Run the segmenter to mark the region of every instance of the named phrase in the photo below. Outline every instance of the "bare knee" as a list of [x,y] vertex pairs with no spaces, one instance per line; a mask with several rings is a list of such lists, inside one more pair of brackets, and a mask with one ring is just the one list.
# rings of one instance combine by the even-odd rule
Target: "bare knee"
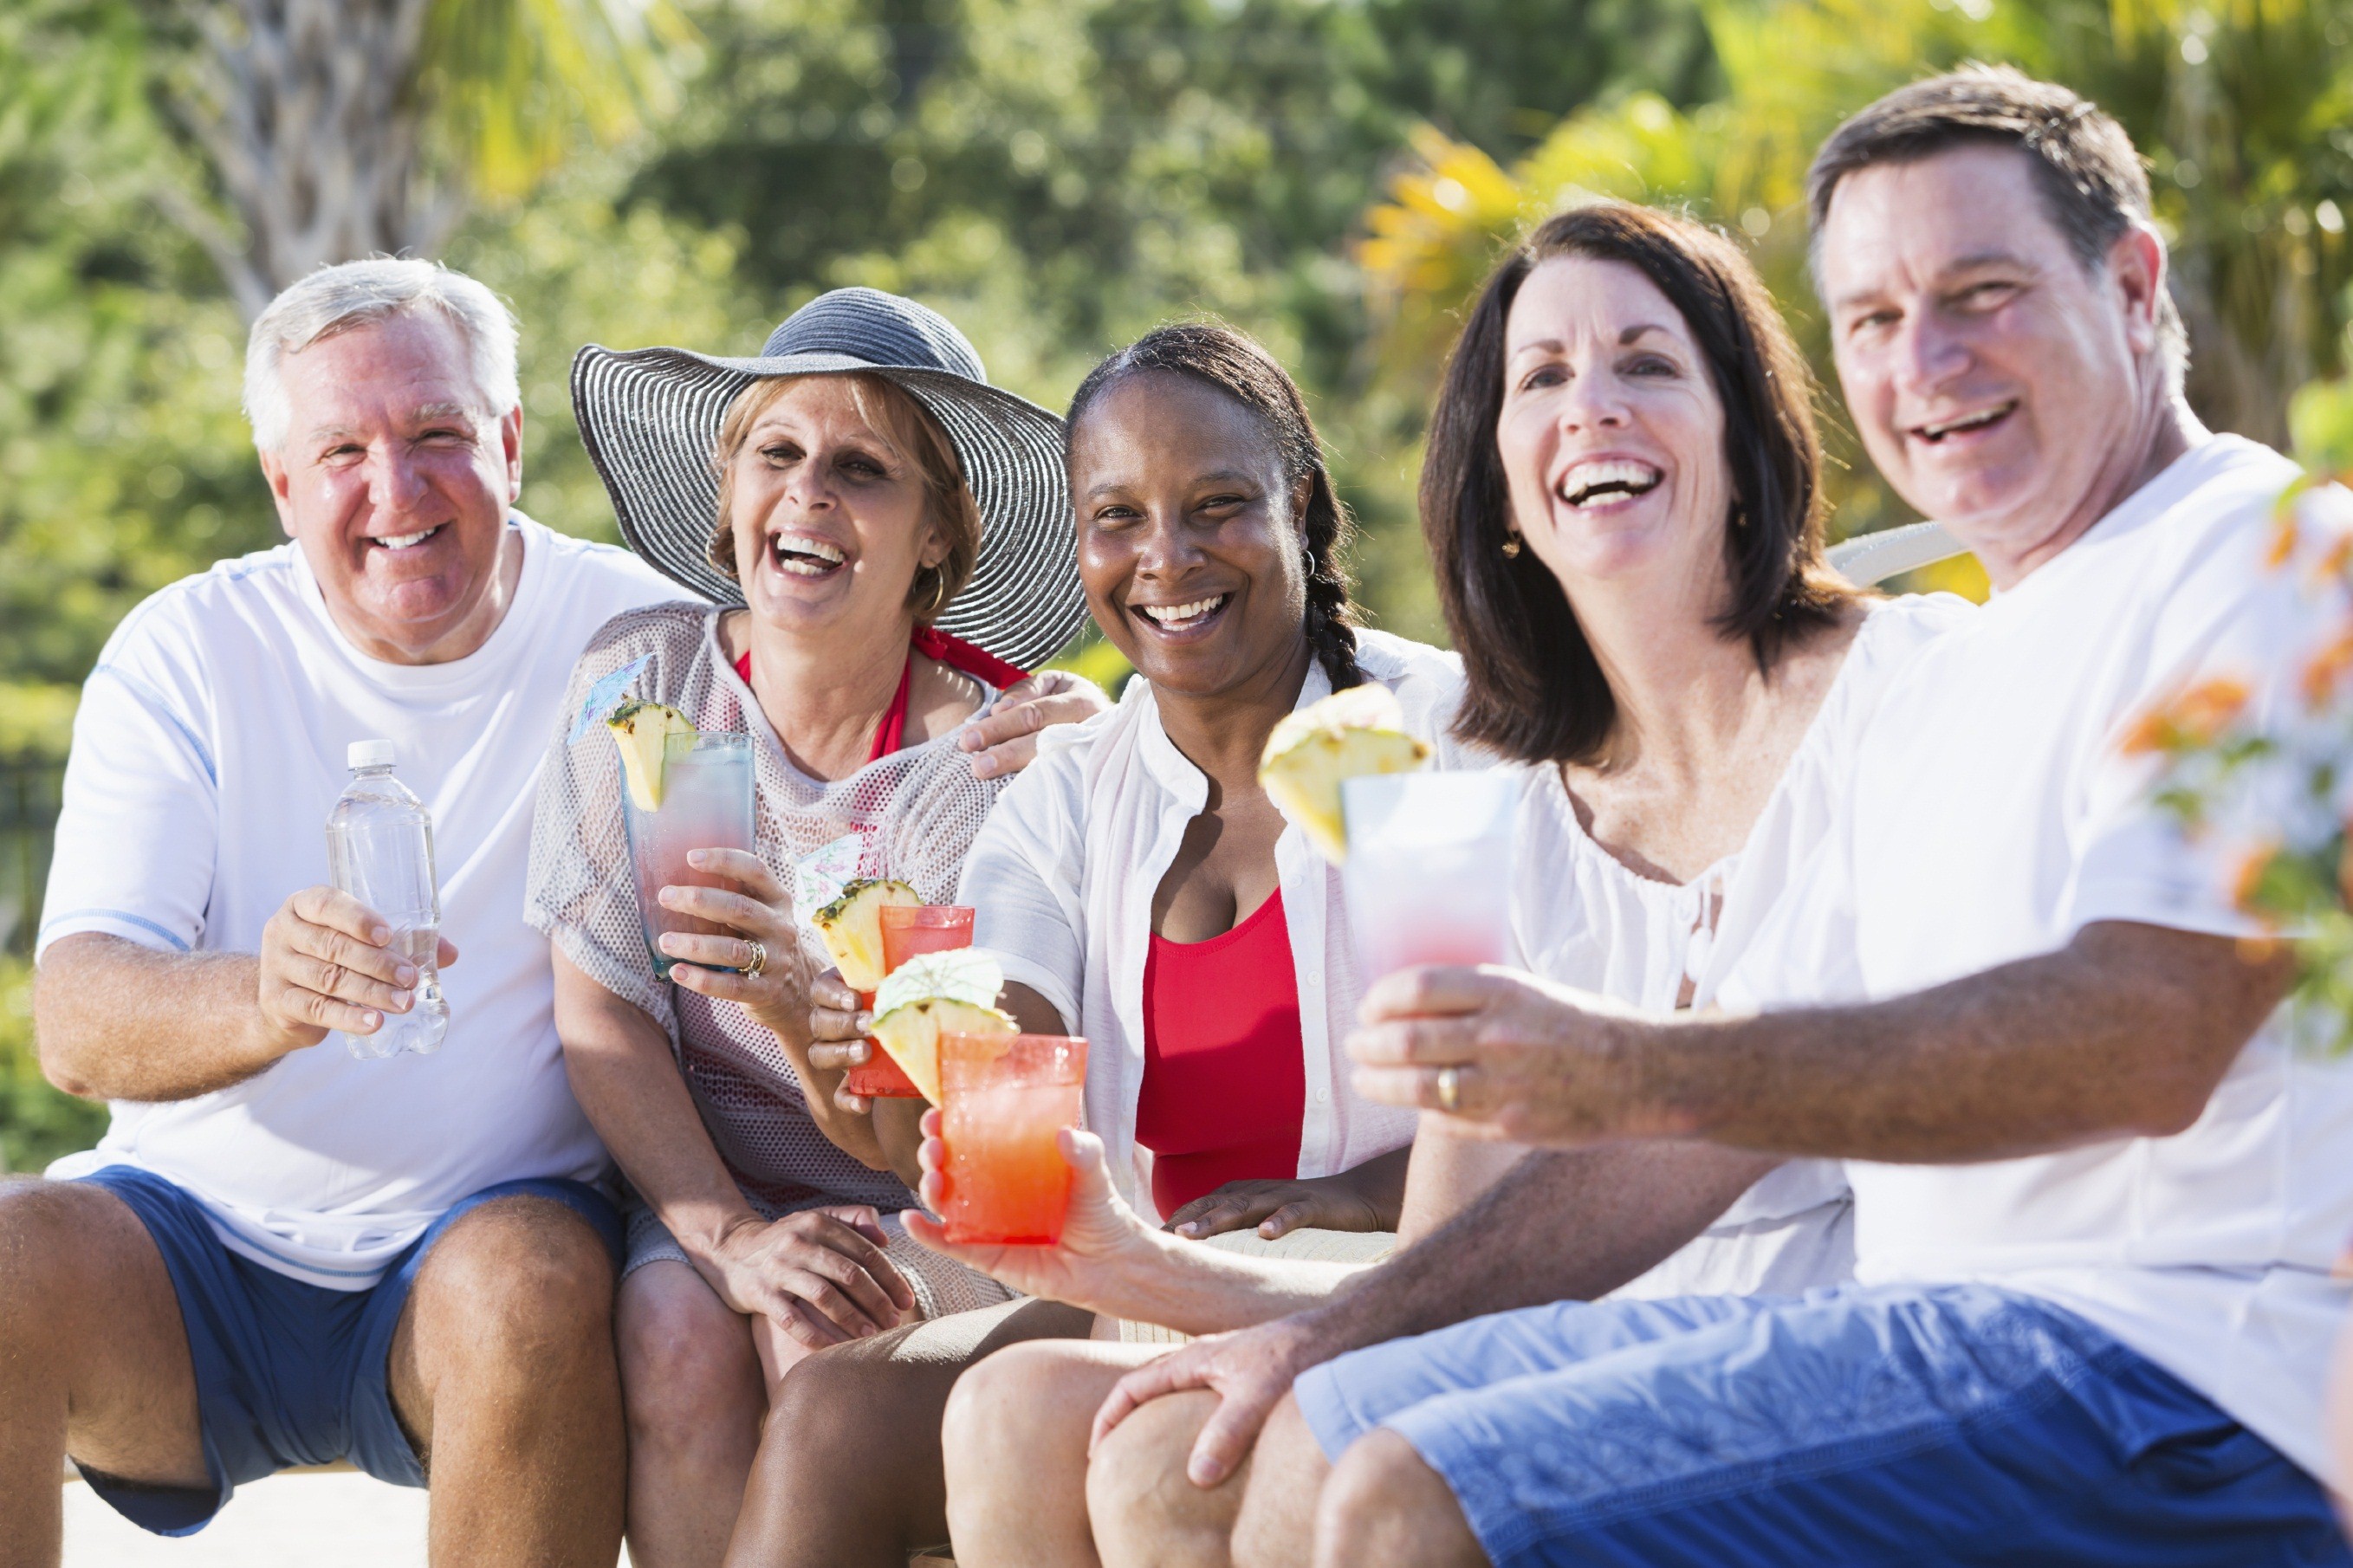
[[970,1367],[960,1375],[949,1394],[943,1419],[943,1438],[953,1468],[960,1461],[978,1465],[1009,1456],[1022,1446],[1015,1436],[1052,1418],[1056,1384],[1067,1363],[1067,1348],[1057,1342],[1031,1342],[1008,1346]]
[[632,1276],[622,1287],[615,1329],[632,1451],[688,1452],[724,1439],[732,1449],[744,1431],[756,1432],[765,1406],[765,1394],[745,1319],[728,1308],[690,1268],[670,1262],[651,1264]]
[[1250,1469],[1247,1464],[1215,1488],[1198,1488],[1187,1476],[1187,1463],[1192,1444],[1219,1402],[1216,1394],[1197,1391],[1166,1396],[1136,1408],[1096,1447],[1087,1470],[1088,1513],[1107,1562],[1222,1562],[1228,1535]]
[[0,1349],[20,1351],[61,1329],[78,1309],[100,1305],[121,1284],[121,1268],[143,1248],[160,1275],[162,1263],[138,1218],[117,1197],[99,1187],[33,1178],[0,1179]]
[[511,1371],[548,1369],[587,1360],[611,1364],[614,1284],[612,1258],[602,1239],[577,1214],[554,1200],[519,1194],[488,1202],[460,1217],[431,1249],[419,1277],[414,1306],[420,1328],[430,1333],[435,1359]]
[[1391,1431],[1375,1430],[1353,1444],[1332,1468],[1315,1507],[1314,1563],[1361,1568],[1407,1567],[1470,1568],[1488,1563],[1446,1482],[1403,1437]]

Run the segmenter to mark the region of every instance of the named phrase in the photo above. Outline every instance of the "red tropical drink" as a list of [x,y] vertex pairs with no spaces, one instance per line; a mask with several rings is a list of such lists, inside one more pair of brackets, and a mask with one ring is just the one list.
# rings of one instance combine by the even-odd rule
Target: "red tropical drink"
[[1058,1146],[1057,1132],[1080,1124],[1087,1047],[1083,1039],[1047,1036],[948,1034],[939,1039],[944,1091],[943,1136],[947,1153],[943,1217],[947,1239],[961,1243],[1051,1245],[1060,1237],[1074,1174]]
[[[879,911],[885,976],[912,958],[925,953],[970,947],[975,910],[967,906],[886,906]],[[921,1091],[877,1042],[868,1037],[869,1058],[865,1065],[849,1070],[842,1086],[848,1092],[871,1098],[922,1098]],[[861,1007],[871,1008],[873,994],[860,994]]]

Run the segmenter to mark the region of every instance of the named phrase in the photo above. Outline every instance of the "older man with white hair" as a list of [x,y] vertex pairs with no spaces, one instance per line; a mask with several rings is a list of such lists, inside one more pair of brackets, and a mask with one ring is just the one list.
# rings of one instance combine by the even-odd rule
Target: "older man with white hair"
[[[434,1563],[612,1563],[623,1529],[623,1427],[609,1323],[618,1221],[595,1183],[607,1157],[571,1095],[554,1025],[549,944],[522,919],[532,808],[546,739],[575,655],[608,618],[681,593],[626,552],[563,537],[517,513],[522,437],[513,319],[481,283],[424,260],[372,259],[322,269],[287,290],[256,321],[248,354],[246,407],[289,545],[221,564],[157,593],[122,622],[89,679],[78,720],[37,958],[37,1021],[45,1071],[65,1089],[113,1102],[103,1143],[0,1194],[0,1567],[58,1563],[63,1455],[122,1513],[161,1534],[199,1530],[242,1480],[340,1458],[396,1484],[430,1485]],[[375,1031],[416,980],[378,914],[329,887],[323,826],[353,741],[385,738],[434,818],[451,1024],[439,1053],[362,1060],[327,1038]],[[1019,765],[1031,727],[1073,710],[1054,697],[1002,709],[983,726],[990,770]]]

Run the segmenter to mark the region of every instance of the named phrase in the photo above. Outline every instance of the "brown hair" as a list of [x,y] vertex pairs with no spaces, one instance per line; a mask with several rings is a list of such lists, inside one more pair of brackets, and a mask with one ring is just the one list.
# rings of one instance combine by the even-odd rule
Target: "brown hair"
[[1514,523],[1498,441],[1509,313],[1521,286],[1539,264],[1559,257],[1583,257],[1620,263],[1643,273],[1679,311],[1704,361],[1724,412],[1724,457],[1734,499],[1724,530],[1730,602],[1715,622],[1722,636],[1746,639],[1766,670],[1807,629],[1829,624],[1852,591],[1821,569],[1820,451],[1812,413],[1813,380],[1767,289],[1739,247],[1710,227],[1648,207],[1607,201],[1557,214],[1502,258],[1471,310],[1435,406],[1420,485],[1420,511],[1442,608],[1466,672],[1466,691],[1455,733],[1523,762],[1591,762],[1616,721],[1617,701],[1557,579],[1534,554],[1504,555]]
[[1352,533],[1351,519],[1336,495],[1312,417],[1294,381],[1272,356],[1250,338],[1219,322],[1188,322],[1161,326],[1095,367],[1077,389],[1064,423],[1066,458],[1089,406],[1122,380],[1137,374],[1161,372],[1184,376],[1229,396],[1258,418],[1278,449],[1288,483],[1309,479],[1310,494],[1299,522],[1306,561],[1306,637],[1335,690],[1359,685],[1365,679],[1356,663],[1356,615],[1341,558]]
[[[1846,176],[1878,163],[1915,162],[1968,144],[2010,147],[2024,154],[2046,214],[2088,271],[2103,269],[2114,243],[2132,226],[2151,222],[2152,205],[2147,172],[2127,134],[2115,119],[2063,85],[2035,79],[2010,67],[1974,64],[1893,90],[1846,121],[1823,144],[1808,171],[1807,188],[1819,292],[1820,238],[1837,184]],[[2157,320],[2171,371],[2178,376],[2186,358],[2186,336],[2170,295],[2159,296]]]
[[[886,377],[866,373],[833,373],[850,384],[860,415],[895,455],[914,465],[924,483],[928,516],[949,546],[938,566],[917,569],[905,604],[928,624],[969,583],[976,565],[983,533],[980,515],[950,439],[937,421],[914,396]],[[731,579],[740,578],[733,531],[733,466],[758,417],[801,376],[774,376],[754,380],[731,403],[722,421],[714,454],[720,486],[714,531],[705,551],[710,563]]]

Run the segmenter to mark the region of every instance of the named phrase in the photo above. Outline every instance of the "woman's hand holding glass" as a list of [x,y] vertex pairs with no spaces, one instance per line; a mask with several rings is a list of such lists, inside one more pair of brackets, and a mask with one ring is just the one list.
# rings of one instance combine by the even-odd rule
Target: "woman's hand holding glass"
[[[813,1068],[844,1073],[867,1063],[872,1047],[867,1037],[873,1015],[862,1007],[860,996],[841,978],[838,970],[828,969],[810,982],[808,999],[809,1062]],[[871,1110],[872,1101],[837,1084],[833,1097],[836,1106],[846,1111],[863,1114]]]
[[727,879],[743,891],[684,885],[662,887],[658,897],[664,909],[730,929],[734,934],[665,933],[659,940],[664,955],[679,962],[670,977],[681,987],[715,999],[735,1003],[770,1030],[798,1044],[807,1023],[806,977],[790,896],[759,857],[738,849],[711,848],[692,851],[688,861],[695,870]]

